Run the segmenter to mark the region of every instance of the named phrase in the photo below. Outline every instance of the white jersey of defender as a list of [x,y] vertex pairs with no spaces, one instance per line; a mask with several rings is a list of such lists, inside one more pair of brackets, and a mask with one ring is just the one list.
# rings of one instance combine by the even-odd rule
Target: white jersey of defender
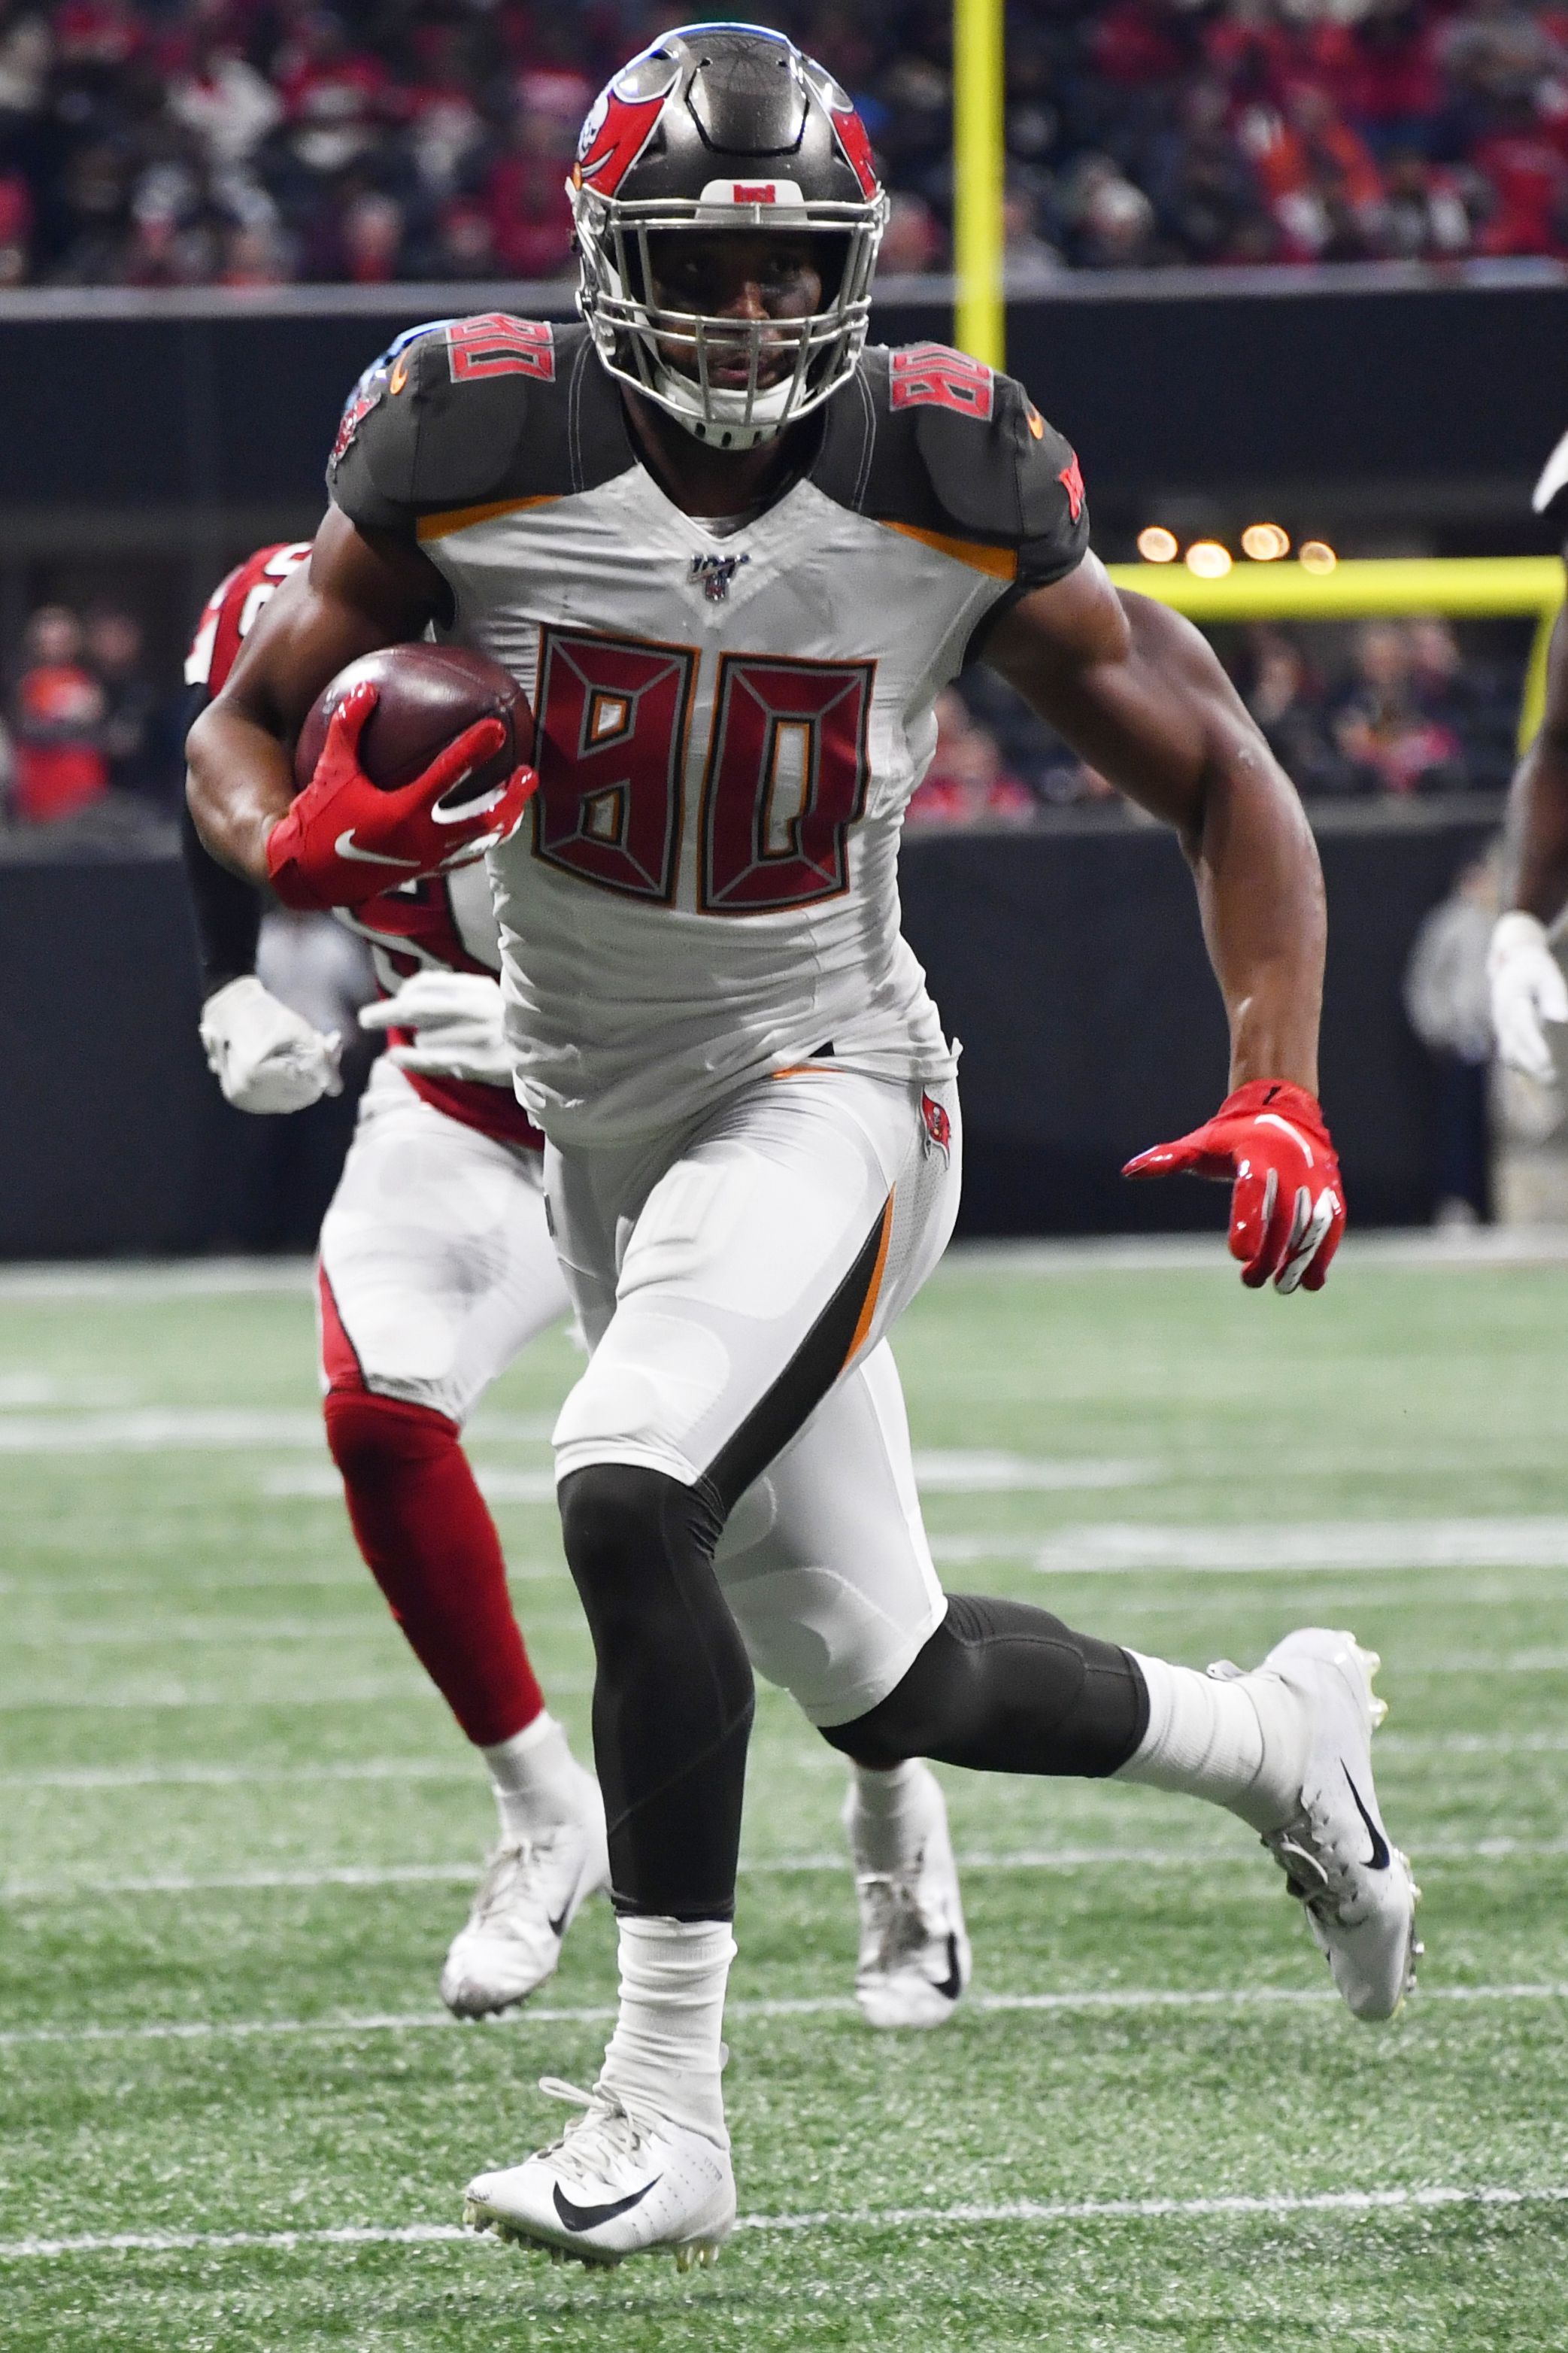
[[591,491],[434,517],[420,540],[454,593],[453,638],[485,649],[519,677],[538,716],[541,783],[531,822],[490,859],[520,1093],[531,1114],[562,1144],[613,1141],[668,1125],[751,1076],[831,1045],[841,1062],[889,1077],[950,1075],[952,1062],[918,962],[901,937],[895,864],[903,813],[935,749],[934,699],[1003,582],[912,533],[866,519],[802,480],[759,519],[720,538],[677,508],[639,465]]

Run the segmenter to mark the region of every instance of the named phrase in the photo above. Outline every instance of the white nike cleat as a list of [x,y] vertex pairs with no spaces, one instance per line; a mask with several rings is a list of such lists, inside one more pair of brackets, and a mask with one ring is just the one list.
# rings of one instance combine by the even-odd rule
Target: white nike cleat
[[933,2028],[950,2020],[971,1978],[972,1959],[942,1788],[928,1767],[921,1763],[909,1768],[919,1776],[919,1795],[909,1829],[908,1857],[894,1869],[878,1868],[869,1856],[853,1780],[842,1813],[852,1852],[860,1922],[860,1939],[855,1981],[856,1999],[866,2021],[877,2028]]
[[576,1820],[542,1828],[533,1839],[503,1842],[491,1852],[468,1921],[449,1947],[440,1981],[440,1996],[456,2016],[477,2019],[523,2001],[555,1972],[565,1931],[588,1896],[610,1884],[603,1803],[594,1777],[583,1770],[583,1810]]
[[1370,2022],[1391,2019],[1415,1981],[1415,1912],[1420,1895],[1407,1858],[1386,1837],[1372,1776],[1371,1736],[1387,1711],[1371,1687],[1380,1662],[1348,1632],[1307,1628],[1289,1634],[1269,1652],[1258,1672],[1275,1675],[1300,1698],[1308,1712],[1308,1746],[1299,1811],[1263,1840],[1286,1874],[1289,1892],[1302,1903],[1312,1936],[1328,1961],[1336,1986],[1354,2017]]
[[575,2259],[591,2267],[612,2268],[628,2256],[669,2248],[680,2271],[712,2263],[734,2225],[737,2200],[729,2151],[705,2136],[660,2118],[632,2115],[604,2085],[588,2094],[547,2076],[539,2088],[585,2109],[557,2141],[512,2168],[478,2176],[465,2193],[464,2223],[478,2231],[494,2229],[504,2238],[545,2248],[555,2261]]

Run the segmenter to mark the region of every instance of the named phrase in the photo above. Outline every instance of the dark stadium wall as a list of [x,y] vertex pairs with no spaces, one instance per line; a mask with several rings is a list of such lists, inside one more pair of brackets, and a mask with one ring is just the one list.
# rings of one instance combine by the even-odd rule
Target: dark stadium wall
[[[1179,1229],[1222,1222],[1222,1191],[1190,1182],[1132,1187],[1118,1179],[1122,1159],[1205,1117],[1225,1091],[1225,1030],[1199,937],[1190,880],[1173,841],[1155,832],[1089,825],[1027,836],[949,836],[910,842],[903,865],[906,922],[951,1031],[962,1040],[967,1154],[962,1231],[972,1235]],[[301,1208],[322,1205],[352,1106],[330,1105],[310,1132],[298,1121],[249,1119],[223,1106],[196,1045],[197,995],[181,870],[171,860],[0,865],[0,1005],[10,1049],[0,1064],[0,1131],[6,1138],[6,1181],[0,1192],[0,1258],[197,1251],[255,1243],[268,1188],[287,1180]],[[1430,1076],[1401,1011],[1400,981],[1416,926],[1481,832],[1458,822],[1327,833],[1322,843],[1330,892],[1331,946],[1325,1027],[1325,1099],[1342,1155],[1353,1217],[1364,1224],[1418,1222],[1432,1212]],[[265,1238],[305,1246],[305,1229]]]
[[[1009,357],[1044,408],[1080,448],[1100,523],[1121,530],[1146,519],[1151,501],[1315,501],[1324,517],[1372,507],[1416,525],[1491,515],[1528,532],[1528,488],[1563,427],[1568,370],[1568,307],[1561,288],[1518,266],[1496,282],[1446,288],[1420,284],[1331,290],[1270,274],[1270,290],[1121,290],[1102,280],[1010,307]],[[19,294],[0,317],[0,379],[6,384],[7,431],[0,442],[0,541],[11,553],[41,552],[92,528],[170,546],[222,538],[230,546],[308,527],[320,508],[322,462],[346,389],[396,328],[495,290],[392,289],[346,313],[329,307],[334,290],[303,290],[310,305],[251,315],[197,299],[104,298]],[[951,334],[951,312],[936,301],[880,308],[873,331],[890,342]]]
[[[1226,1026],[1202,943],[1190,875],[1172,838],[1159,831],[1080,826],[1066,835],[918,838],[906,845],[901,871],[905,921],[951,1034],[959,1039],[966,1145],[962,1232],[984,1236],[1223,1228],[1224,1189],[1191,1181],[1129,1185],[1119,1169],[1136,1150],[1183,1133],[1210,1113],[1226,1091]],[[1423,1223],[1432,1216],[1435,1102],[1431,1066],[1404,1017],[1402,978],[1418,923],[1489,829],[1466,821],[1320,832],[1331,915],[1322,1050],[1323,1098],[1341,1153],[1353,1219],[1368,1225]]]

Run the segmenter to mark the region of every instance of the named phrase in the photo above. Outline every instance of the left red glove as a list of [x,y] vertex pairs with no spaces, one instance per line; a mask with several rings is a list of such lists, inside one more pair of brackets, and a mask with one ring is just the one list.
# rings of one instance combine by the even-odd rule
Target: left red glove
[[377,699],[375,686],[367,681],[353,688],[333,714],[312,777],[268,836],[266,851],[268,877],[279,896],[288,906],[315,911],[356,905],[399,883],[475,861],[515,831],[538,782],[533,770],[520,765],[494,787],[468,799],[452,797],[469,773],[495,756],[508,738],[500,718],[480,719],[454,740],[412,783],[392,790],[380,789],[360,766],[358,742]]
[[1336,1154],[1316,1097],[1292,1082],[1258,1079],[1235,1091],[1207,1123],[1172,1143],[1152,1147],[1126,1163],[1121,1174],[1135,1177],[1185,1172],[1234,1184],[1229,1236],[1230,1253],[1243,1262],[1242,1282],[1259,1288],[1271,1277],[1280,1293],[1321,1290],[1345,1226],[1344,1195]]

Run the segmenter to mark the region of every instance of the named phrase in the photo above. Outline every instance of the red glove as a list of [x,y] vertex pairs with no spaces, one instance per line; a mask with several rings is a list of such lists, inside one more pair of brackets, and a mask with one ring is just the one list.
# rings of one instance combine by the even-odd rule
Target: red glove
[[1337,1156],[1317,1100],[1306,1090],[1289,1082],[1257,1080],[1235,1091],[1205,1125],[1171,1143],[1152,1147],[1126,1163],[1122,1175],[1136,1177],[1185,1172],[1234,1184],[1229,1237],[1230,1253],[1243,1262],[1242,1280],[1248,1287],[1259,1288],[1272,1276],[1280,1293],[1321,1290],[1343,1231],[1346,1211]]
[[368,681],[353,689],[332,716],[312,779],[273,828],[266,843],[268,878],[285,905],[310,910],[353,907],[401,882],[475,861],[515,831],[538,780],[532,769],[519,765],[500,786],[456,807],[443,806],[446,796],[503,745],[507,733],[500,718],[480,719],[452,742],[416,779],[392,791],[380,789],[361,769],[358,741],[378,696]]

